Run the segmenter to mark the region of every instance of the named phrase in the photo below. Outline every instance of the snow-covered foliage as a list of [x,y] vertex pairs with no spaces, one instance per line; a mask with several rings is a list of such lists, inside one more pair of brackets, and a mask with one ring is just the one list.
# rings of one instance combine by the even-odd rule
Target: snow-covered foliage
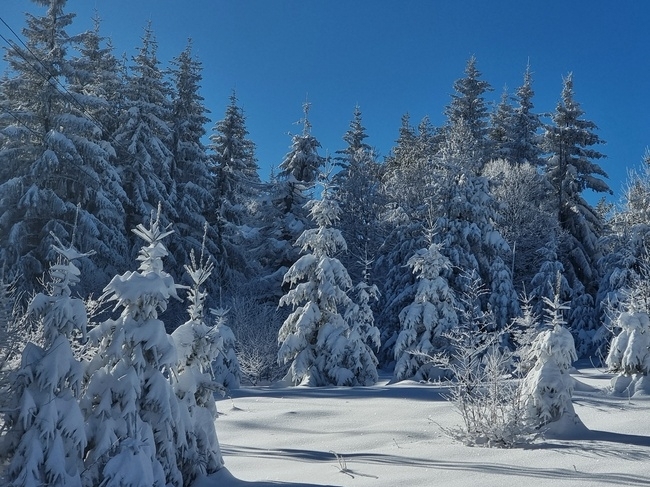
[[214,332],[218,338],[218,342],[219,354],[215,356],[212,365],[215,380],[223,387],[229,389],[240,387],[241,375],[238,359],[236,353],[236,339],[230,327],[226,325],[226,316],[229,310],[222,308],[210,309],[211,314],[215,316]]
[[570,301],[573,295],[573,292],[564,274],[564,267],[557,257],[556,244],[556,240],[551,240],[547,245],[538,249],[542,261],[538,271],[533,278],[530,284],[531,288],[530,297],[534,312],[539,315],[543,314],[545,307],[545,303],[544,299],[553,299],[556,294],[562,302]]
[[609,352],[607,356],[606,363],[609,369],[621,375],[628,376],[646,376],[650,371],[650,284],[649,278],[650,268],[644,261],[638,270],[640,275],[634,279],[628,288],[624,290],[624,296],[622,300],[622,308],[616,316],[612,324],[614,328],[620,330],[611,342]]
[[[213,176],[209,170],[209,157],[202,139],[206,134],[205,126],[209,121],[203,98],[200,94],[200,84],[202,80],[202,65],[193,52],[191,41],[186,47],[172,62],[171,79],[173,86],[171,109],[172,117],[171,127],[172,137],[171,150],[174,162],[171,168],[171,177],[176,187],[176,209],[178,216],[174,223],[175,234],[178,240],[173,247],[177,276],[180,280],[181,269],[190,264],[190,252],[204,248],[200,251],[213,259],[224,256],[218,244],[220,239],[219,229],[213,224],[206,226],[208,222],[213,223],[215,199],[213,194],[214,182]],[[217,293],[217,279],[211,279],[204,284],[208,295],[208,300]],[[202,239],[202,234],[207,231],[208,239]]]
[[[550,155],[546,162],[545,173],[553,188],[554,204],[558,222],[567,235],[562,241],[566,276],[572,288],[577,289],[576,281],[580,281],[585,293],[595,297],[600,270],[597,263],[602,256],[599,240],[603,232],[603,222],[601,217],[585,200],[582,194],[587,189],[595,192],[612,193],[605,180],[607,174],[595,161],[605,156],[592,147],[603,142],[595,132],[596,124],[583,118],[584,112],[574,98],[573,78],[570,73],[564,80],[561,99],[552,115],[552,124],[546,126],[543,138],[543,149]],[[575,334],[579,332],[577,326],[595,328],[593,310],[591,316],[572,314],[569,323]],[[575,319],[579,319],[582,323],[574,325]]]
[[372,349],[378,350],[380,346],[380,331],[375,325],[374,315],[370,303],[378,299],[379,291],[375,285],[370,285],[365,282],[361,282],[355,286],[354,291],[356,298],[346,313],[345,318],[349,324],[350,330],[348,338],[349,342],[346,352],[344,366],[351,370],[355,377],[355,381],[358,385],[367,386],[375,384],[378,379],[377,369],[378,361]]
[[271,383],[281,379],[286,373],[286,367],[278,363],[277,356],[278,346],[277,342],[278,332],[283,320],[282,315],[276,304],[269,303],[260,298],[260,294],[249,290],[240,290],[229,302],[230,310],[228,314],[229,323],[236,339],[236,352],[243,383],[258,385],[262,383]]
[[647,312],[638,311],[636,312],[622,312],[618,318],[616,324],[621,330],[611,343],[606,362],[609,369],[620,374],[629,375],[636,374],[647,375],[650,370],[650,319]]
[[[189,485],[199,474],[209,474],[221,469],[223,462],[214,423],[217,416],[213,393],[223,387],[213,379],[212,363],[220,353],[220,338],[215,327],[205,324],[205,307],[206,294],[202,288],[213,269],[213,265],[204,261],[203,253],[197,262],[192,251],[190,255],[191,263],[185,268],[192,282],[188,295],[188,309],[189,319],[171,334],[178,355],[177,379],[173,384],[175,393],[181,402],[179,406],[181,417],[186,414],[190,417],[183,417],[181,425],[189,424],[191,428],[185,431],[185,439],[178,453],[178,461],[185,485]],[[177,436],[183,433],[179,430]]]
[[28,342],[23,352],[21,366],[14,376],[12,390],[15,402],[5,419],[9,429],[5,438],[4,453],[12,455],[8,470],[8,480],[13,485],[60,485],[81,486],[84,467],[84,454],[87,442],[84,420],[78,401],[83,377],[83,366],[74,356],[70,342],[75,336],[86,334],[87,316],[82,299],[71,297],[71,288],[79,282],[79,269],[73,261],[90,255],[81,253],[72,248],[64,248],[57,246],[55,250],[60,259],[50,267],[48,293],[40,293],[33,297],[28,308],[28,314],[43,333],[43,346]]
[[[359,369],[358,364],[354,363],[354,358],[363,355],[370,359],[365,339],[368,332],[371,337],[376,334],[368,324],[358,321],[350,323],[344,317],[354,304],[347,293],[353,286],[346,270],[338,259],[332,256],[347,247],[339,230],[332,227],[338,220],[340,209],[332,194],[331,190],[325,183],[321,199],[310,200],[306,205],[317,228],[304,231],[295,244],[302,249],[303,254],[284,276],[284,282],[292,287],[280,300],[280,306],[291,305],[293,310],[281,327],[278,337],[279,348],[278,361],[291,364],[286,378],[294,385],[302,384],[316,386],[331,385],[358,385],[360,380],[367,382],[368,371]],[[356,333],[351,333],[351,327],[356,325]]]
[[[0,102],[3,115],[0,124],[0,192],[2,196],[0,210],[0,256],[10,276],[22,276],[17,286],[28,295],[39,288],[39,280],[47,270],[47,263],[56,259],[52,246],[57,240],[71,242],[71,224],[75,219],[81,247],[96,249],[96,259],[79,263],[86,277],[78,291],[85,294],[99,291],[111,274],[125,263],[124,197],[119,174],[111,163],[112,147],[104,141],[101,126],[87,116],[78,100],[83,99],[88,107],[102,103],[94,94],[77,91],[78,67],[66,54],[75,47],[79,39],[67,32],[75,14],[65,12],[65,0],[53,0],[39,3],[48,8],[43,16],[28,16],[24,45],[14,43],[7,49],[6,58],[12,73],[0,79]],[[58,87],[64,82],[71,85],[65,92]],[[9,115],[20,113],[19,117]]]
[[489,160],[491,153],[491,144],[488,138],[488,105],[484,96],[488,92],[493,90],[490,84],[481,78],[481,73],[477,67],[477,59],[472,55],[466,63],[465,72],[465,77],[459,79],[454,82],[455,93],[451,95],[453,101],[444,109],[448,119],[446,130],[457,130],[460,125],[465,125],[475,145],[472,155],[479,169]]
[[507,159],[498,159],[487,162],[481,174],[489,180],[490,191],[498,206],[499,219],[494,224],[512,249],[512,259],[507,263],[512,265],[513,273],[513,283],[520,294],[525,288],[529,293],[531,289],[530,282],[540,268],[542,256],[538,251],[559,232],[556,216],[549,204],[547,195],[550,191],[550,187],[544,175],[540,174],[537,167],[525,162],[513,165]]
[[249,138],[243,109],[239,106],[235,92],[233,91],[223,119],[217,122],[212,131],[209,148],[211,152],[209,163],[209,168],[214,187],[212,191],[213,206],[210,210],[211,215],[209,219],[215,228],[214,243],[219,249],[219,255],[216,262],[216,274],[219,278],[222,287],[227,287],[244,277],[248,278],[260,270],[256,268],[256,259],[251,259],[247,252],[244,225],[257,226],[258,222],[254,219],[253,202],[260,192],[262,186],[258,173],[258,167],[255,155],[255,145]]
[[470,446],[509,447],[530,441],[534,435],[534,428],[526,416],[525,402],[519,392],[518,380],[520,376],[512,371],[513,352],[499,345],[504,341],[504,335],[512,330],[507,329],[484,333],[477,337],[475,332],[465,326],[460,326],[446,333],[445,337],[449,342],[449,352],[436,354],[431,360],[432,364],[452,375],[447,399],[453,403],[462,420],[462,425],[444,429],[450,436]]
[[569,331],[563,326],[566,322],[562,314],[567,308],[560,300],[560,296],[556,293],[553,300],[544,297],[546,305],[546,323],[549,328],[539,333],[530,346],[527,359],[535,364],[523,379],[521,387],[521,393],[526,403],[528,418],[539,426],[560,420],[562,416],[575,416],[572,403],[573,382],[568,372],[577,358],[573,337]]
[[133,232],[145,241],[137,258],[140,263],[138,272],[129,271],[114,277],[105,289],[105,298],[116,303],[115,308],[123,308],[119,318],[106,320],[88,334],[98,347],[96,354],[88,364],[86,372],[88,379],[87,389],[81,405],[87,419],[88,447],[84,477],[87,484],[120,485],[120,477],[126,473],[143,468],[143,463],[153,474],[151,485],[182,485],[183,479],[176,456],[184,447],[187,432],[192,427],[180,413],[179,402],[169,381],[177,364],[176,348],[158,315],[165,310],[169,299],[177,299],[177,286],[170,275],[164,271],[162,259],[168,254],[162,240],[172,232],[162,227],[159,208],[157,215],[152,215],[149,226],[138,225]]
[[445,276],[451,270],[451,262],[441,252],[442,245],[431,243],[428,247],[419,250],[406,262],[418,280],[413,302],[403,309],[399,315],[401,327],[394,349],[396,363],[393,376],[396,381],[411,378],[418,380],[431,378],[431,356],[442,351],[445,341],[442,336],[458,324],[458,319],[453,292],[450,288]]

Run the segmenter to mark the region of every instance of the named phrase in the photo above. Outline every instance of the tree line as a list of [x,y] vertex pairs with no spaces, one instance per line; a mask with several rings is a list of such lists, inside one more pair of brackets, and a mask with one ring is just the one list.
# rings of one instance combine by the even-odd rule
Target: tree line
[[[256,359],[253,374],[277,375],[275,340],[293,336],[286,324],[304,304],[294,290],[301,281],[319,278],[296,266],[306,253],[335,258],[348,275],[337,310],[348,323],[346,299],[361,302],[369,333],[362,341],[373,346],[378,366],[395,368],[396,378],[427,377],[427,370],[412,350],[428,353],[441,347],[441,335],[479,313],[486,315],[476,331],[501,329],[521,314],[521,295],[539,314],[556,292],[567,305],[566,318],[581,355],[607,347],[612,313],[625,307],[624,291],[644,276],[647,173],[632,176],[621,207],[588,204],[584,192],[611,193],[598,148],[602,141],[575,97],[573,75],[565,76],[559,102],[547,121],[535,110],[531,68],[525,70],[521,86],[493,107],[485,97],[493,89],[482,77],[473,56],[456,82],[443,125],[435,128],[426,117],[415,124],[404,114],[393,149],[381,162],[368,142],[360,107],[355,107],[340,150],[331,157],[321,156],[306,104],[300,133],[293,134],[290,149],[268,182],[260,179],[254,143],[247,132],[245,115],[233,91],[222,119],[207,133],[208,112],[201,94],[201,62],[193,55],[191,42],[165,69],[157,56],[157,44],[151,25],[145,28],[141,45],[130,59],[117,58],[97,19],[93,29],[74,36],[68,33],[74,17],[62,1],[50,1],[43,16],[27,15],[23,43],[15,42],[4,52],[9,68],[0,81],[0,252],[4,282],[11,282],[26,299],[41,288],[40,280],[54,260],[56,241],[96,254],[78,262],[85,279],[75,288],[82,297],[99,296],[112,277],[127,271],[141,249],[132,229],[149,220],[151,213],[161,204],[161,225],[171,225],[166,265],[176,282],[188,282],[189,253],[201,250],[215,267],[205,284],[209,306],[226,309],[242,357],[262,348],[271,360]],[[165,313],[169,333],[184,321],[182,306],[173,299]],[[330,242],[307,242],[304,232],[332,227],[341,235]],[[287,365],[295,359],[280,340]],[[335,288],[327,285],[314,299],[320,299]]]

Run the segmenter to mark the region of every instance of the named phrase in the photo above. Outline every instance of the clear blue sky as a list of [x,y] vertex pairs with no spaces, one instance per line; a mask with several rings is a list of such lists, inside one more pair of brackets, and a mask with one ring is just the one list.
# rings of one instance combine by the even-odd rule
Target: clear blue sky
[[[617,200],[628,167],[639,167],[646,147],[650,144],[650,2],[643,0],[617,2],[600,0],[488,1],[388,0],[238,0],[68,0],[67,10],[78,15],[68,33],[73,34],[89,28],[95,9],[103,20],[102,33],[112,38],[117,54],[134,55],[146,23],[151,20],[159,45],[159,57],[164,65],[184,49],[188,36],[193,39],[195,51],[205,67],[202,92],[214,122],[222,117],[231,89],[235,89],[247,116],[248,129],[256,145],[263,178],[280,163],[291,142],[286,133],[301,130],[294,123],[302,117],[301,105],[307,97],[312,104],[311,117],[314,135],[321,141],[324,155],[343,148],[342,134],[347,130],[355,104],[360,104],[370,143],[386,156],[396,139],[402,113],[409,112],[415,125],[427,114],[435,125],[443,124],[443,108],[448,104],[454,80],[461,78],[468,57],[475,55],[484,79],[494,86],[489,98],[497,102],[505,85],[512,93],[520,84],[528,61],[534,72],[535,105],[538,112],[552,112],[560,96],[563,75],[573,71],[576,97],[607,143],[599,149],[609,157],[601,162]],[[18,32],[24,27],[24,11],[45,12],[29,0],[1,0],[0,16]],[[0,33],[10,39],[8,29],[0,24]]]

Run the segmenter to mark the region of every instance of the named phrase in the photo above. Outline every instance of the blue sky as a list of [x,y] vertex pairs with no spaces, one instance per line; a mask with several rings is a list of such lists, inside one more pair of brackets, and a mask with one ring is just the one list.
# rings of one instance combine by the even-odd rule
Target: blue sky
[[[315,1],[257,0],[68,0],[67,10],[78,15],[68,33],[73,34],[90,27],[95,9],[103,20],[102,33],[112,38],[117,54],[134,55],[146,23],[151,20],[159,45],[159,57],[164,64],[183,50],[189,36],[193,39],[194,49],[204,66],[202,92],[214,123],[221,118],[233,87],[247,115],[248,128],[255,143],[263,177],[282,160],[290,145],[289,132],[298,133],[304,99],[312,103],[310,115],[314,134],[323,146],[322,155],[343,148],[342,134],[347,130],[355,104],[360,104],[370,143],[386,156],[396,138],[402,114],[410,112],[414,125],[427,114],[435,126],[444,123],[443,110],[449,102],[454,80],[462,77],[467,59],[474,54],[484,79],[495,88],[488,98],[497,102],[505,85],[512,93],[520,84],[528,61],[534,73],[535,107],[540,113],[554,110],[562,89],[562,76],[573,71],[576,96],[588,118],[599,126],[598,134],[608,143],[599,149],[609,157],[599,162],[610,176],[609,182],[617,200],[628,167],[639,167],[646,147],[650,144],[649,50],[650,3],[642,0],[617,2],[600,0],[491,1],[479,0],[448,1],[322,0]],[[1,17],[19,33],[24,25],[24,11],[45,12],[29,0],[2,0]],[[10,39],[11,33],[0,23],[0,33]]]

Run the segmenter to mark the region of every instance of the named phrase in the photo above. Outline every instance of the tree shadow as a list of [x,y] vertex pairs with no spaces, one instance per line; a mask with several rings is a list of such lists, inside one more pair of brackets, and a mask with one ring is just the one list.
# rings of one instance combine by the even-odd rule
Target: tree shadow
[[[421,383],[410,381],[403,381],[398,383],[387,385],[376,385],[367,387],[357,386],[353,387],[335,386],[314,387],[298,386],[279,387],[275,385],[267,386],[243,387],[229,392],[229,398],[261,397],[280,398],[321,398],[362,399],[366,398],[377,399],[405,399],[417,401],[446,401],[445,397],[449,391],[448,384],[426,383]],[[217,397],[217,401],[222,400],[228,400]]]
[[216,473],[209,476],[198,479],[193,483],[193,487],[341,487],[336,485],[326,484],[299,483],[275,481],[245,481],[235,478],[227,468],[223,468]]
[[[339,457],[345,459],[347,470],[362,476],[377,478],[369,467],[373,465],[388,465],[409,468],[428,468],[441,470],[501,475],[516,478],[518,483],[525,484],[525,479],[547,479],[562,481],[569,479],[585,482],[592,485],[650,486],[650,479],[640,475],[616,473],[591,472],[566,468],[547,468],[520,466],[509,464],[479,462],[443,461],[428,458],[372,453],[351,453],[339,452],[335,453],[315,450],[299,449],[277,449],[271,450],[221,445],[225,455],[250,456],[257,458],[278,458],[303,462],[324,462],[339,465]],[[544,448],[558,448],[558,445],[539,445]],[[628,438],[633,441],[640,441],[640,439]],[[616,438],[617,442],[625,438]],[[628,437],[634,435],[617,435]]]
[[562,439],[543,441],[526,445],[521,449],[538,450],[556,450],[560,452],[582,456],[599,457],[613,457],[637,461],[650,461],[650,437],[646,436],[620,433],[598,430],[588,430],[576,438],[564,437]]

